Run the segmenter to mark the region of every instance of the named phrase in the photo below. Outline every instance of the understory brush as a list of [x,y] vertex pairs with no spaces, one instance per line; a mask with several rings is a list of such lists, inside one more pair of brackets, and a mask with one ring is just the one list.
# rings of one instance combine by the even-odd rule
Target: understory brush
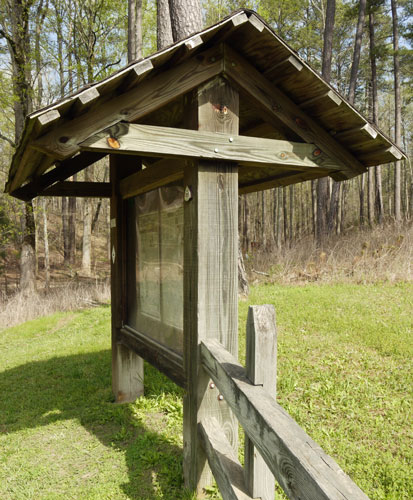
[[321,247],[317,244],[312,235],[290,243],[284,242],[278,250],[275,246],[265,249],[260,248],[245,255],[245,262],[251,280],[268,281],[279,283],[295,283],[316,282],[333,283],[342,282],[365,283],[413,281],[413,224],[400,225],[393,224],[385,226],[377,226],[363,230],[349,230],[345,234],[329,236]]
[[17,291],[14,295],[8,297],[0,294],[0,329],[20,324],[29,320],[59,312],[88,308],[110,302],[110,283],[106,280],[91,280],[87,282],[68,281],[66,284],[55,285],[46,290],[37,291],[29,294]]

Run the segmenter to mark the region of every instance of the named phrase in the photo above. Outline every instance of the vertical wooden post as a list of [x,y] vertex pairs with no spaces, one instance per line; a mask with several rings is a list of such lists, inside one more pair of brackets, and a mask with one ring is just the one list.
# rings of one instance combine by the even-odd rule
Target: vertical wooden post
[[[189,200],[184,204],[184,364],[188,387],[184,400],[184,473],[186,486],[197,491],[200,496],[204,487],[212,483],[212,476],[199,440],[197,426],[202,417],[216,417],[230,442],[236,450],[238,443],[238,423],[229,408],[202,368],[199,355],[199,345],[202,339],[217,338],[233,355],[237,357],[238,343],[237,335],[238,297],[237,274],[238,246],[238,167],[227,163],[199,161],[195,166],[185,168],[184,182]],[[192,98],[193,121],[192,126],[197,129],[238,134],[238,93],[222,79],[218,78],[198,89]]]
[[139,156],[110,155],[110,176],[112,188],[112,193],[110,207],[111,218],[110,222],[111,242],[110,254],[111,264],[111,302],[112,324],[112,389],[117,403],[130,402],[143,395],[143,386],[144,374],[143,359],[130,350],[119,342],[119,331],[125,320],[127,299],[126,278],[126,204],[120,196],[118,188],[120,179],[135,172],[141,168]]
[[[249,306],[247,322],[246,349],[246,368],[247,376],[254,385],[262,385],[265,390],[275,398],[276,394],[276,373],[277,345],[275,315],[275,308],[271,305]],[[245,436],[245,472],[246,484],[250,495],[254,498],[261,498],[261,500],[274,500],[275,492],[275,481],[273,475],[257,450],[247,436]]]

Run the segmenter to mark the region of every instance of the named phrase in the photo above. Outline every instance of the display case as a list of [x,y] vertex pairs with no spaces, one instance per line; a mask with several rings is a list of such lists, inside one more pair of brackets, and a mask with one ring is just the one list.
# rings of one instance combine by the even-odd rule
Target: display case
[[128,200],[128,224],[127,279],[128,295],[127,326],[182,355],[183,344],[183,186],[174,183],[140,195]]

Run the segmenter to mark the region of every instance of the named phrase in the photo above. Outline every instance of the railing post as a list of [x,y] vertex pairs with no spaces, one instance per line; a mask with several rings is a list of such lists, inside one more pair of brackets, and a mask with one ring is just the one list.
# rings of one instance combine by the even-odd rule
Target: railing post
[[[263,305],[259,306],[249,306],[246,335],[246,371],[248,379],[255,385],[262,385],[265,391],[275,398],[276,396],[277,342],[275,316],[275,308],[271,305]],[[272,473],[248,437],[245,435],[245,474],[246,484],[250,495],[254,498],[261,498],[261,500],[274,500],[275,492],[275,481]]]

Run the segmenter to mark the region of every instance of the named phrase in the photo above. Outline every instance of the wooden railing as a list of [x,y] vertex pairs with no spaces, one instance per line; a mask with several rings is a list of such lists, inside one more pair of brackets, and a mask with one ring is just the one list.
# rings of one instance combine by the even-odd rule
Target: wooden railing
[[[343,471],[334,460],[323,451],[261,385],[254,385],[247,375],[247,371],[217,340],[204,340],[201,345],[201,357],[203,367],[210,376],[239,421],[246,435],[261,456],[266,465],[290,499],[311,500],[364,500],[369,499]],[[256,492],[251,491],[251,473],[256,474],[248,464],[249,470],[245,472],[224,433],[215,419],[205,419],[199,423],[199,434],[213,474],[224,500],[228,500],[257,498]],[[249,328],[249,333],[260,339],[259,325],[255,324],[255,328]],[[250,311],[250,318],[254,319],[254,310]],[[255,313],[264,312],[256,306]],[[274,500],[274,490],[271,496]]]

